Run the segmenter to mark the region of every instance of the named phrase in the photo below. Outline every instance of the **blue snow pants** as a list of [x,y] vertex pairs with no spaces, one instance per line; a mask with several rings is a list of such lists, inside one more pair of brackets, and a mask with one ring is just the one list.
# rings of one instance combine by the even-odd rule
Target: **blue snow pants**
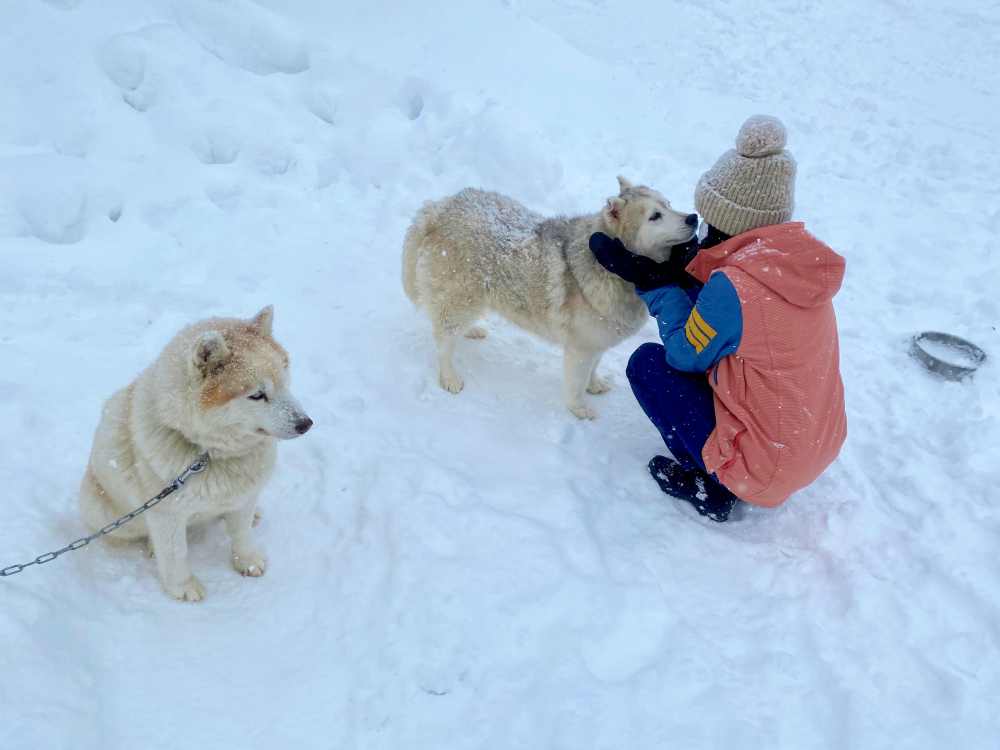
[[674,369],[667,363],[664,346],[656,343],[644,343],[632,354],[627,367],[626,374],[638,403],[660,433],[674,458],[686,469],[706,471],[701,451],[716,424],[713,393],[705,373],[689,373]]

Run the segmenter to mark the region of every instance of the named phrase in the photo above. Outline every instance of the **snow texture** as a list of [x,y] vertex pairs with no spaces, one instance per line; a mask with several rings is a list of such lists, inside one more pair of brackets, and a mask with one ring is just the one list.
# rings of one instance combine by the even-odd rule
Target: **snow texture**
[[[192,565],[209,591],[204,603],[186,606],[166,598],[142,549],[95,545],[0,582],[0,749],[407,749],[991,748],[1000,736],[1000,460],[1000,298],[997,48],[1000,16],[995,4],[845,0],[840,3],[635,0],[628,8],[597,0],[330,3],[318,0],[25,0],[0,6],[0,363],[0,478],[5,505],[0,566],[29,559],[83,534],[75,497],[103,400],[150,362],[182,325],[212,315],[248,315],[274,302],[276,335],[291,353],[295,389],[317,425],[305,438],[282,446],[256,535],[271,559],[266,577],[246,581],[230,569],[226,536],[217,524],[191,534]],[[560,404],[561,365],[555,350],[501,321],[489,321],[490,338],[458,349],[467,388],[457,397],[438,388],[429,322],[404,298],[399,281],[402,234],[423,202],[472,185],[509,194],[541,214],[595,212],[616,189],[615,174],[654,186],[686,211],[698,178],[731,144],[745,117],[762,111],[782,118],[798,168],[796,217],[848,259],[847,281],[837,300],[851,433],[840,460],[812,486],[775,511],[749,509],[739,521],[717,526],[662,495],[644,467],[662,445],[630,394],[623,372],[630,351],[657,335],[653,324],[602,362],[616,387],[600,399],[595,423],[575,421]],[[906,354],[912,333],[942,329],[979,343],[991,358],[963,384],[935,379]]]

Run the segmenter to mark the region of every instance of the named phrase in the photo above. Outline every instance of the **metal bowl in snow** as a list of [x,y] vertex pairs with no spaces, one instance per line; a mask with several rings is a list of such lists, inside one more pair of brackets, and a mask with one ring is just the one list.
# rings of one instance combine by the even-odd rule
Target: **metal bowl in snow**
[[986,359],[986,353],[976,345],[959,337],[946,333],[929,331],[918,334],[911,341],[910,354],[925,366],[928,370],[949,380],[959,381],[972,375]]

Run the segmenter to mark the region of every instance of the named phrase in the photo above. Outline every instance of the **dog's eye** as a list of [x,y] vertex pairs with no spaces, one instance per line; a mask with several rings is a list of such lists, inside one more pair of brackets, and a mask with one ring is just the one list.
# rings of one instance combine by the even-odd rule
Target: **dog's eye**
[[650,216],[649,221],[657,221],[661,219],[662,217],[662,213],[660,212],[656,212]]
[[247,397],[251,400],[258,401],[262,400],[266,402],[268,399],[266,393],[259,391]]

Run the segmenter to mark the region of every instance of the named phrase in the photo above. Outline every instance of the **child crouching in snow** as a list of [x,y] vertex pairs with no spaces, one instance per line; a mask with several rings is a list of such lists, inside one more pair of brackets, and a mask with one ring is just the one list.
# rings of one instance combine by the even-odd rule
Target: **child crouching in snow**
[[847,433],[844,394],[839,369],[839,343],[832,299],[841,286],[845,260],[807,232],[802,223],[790,223],[796,163],[785,149],[785,127],[776,118],[757,116],[743,124],[735,145],[698,181],[695,205],[709,229],[691,261],[659,263],[630,253],[620,242],[598,232],[591,237],[590,247],[603,267],[633,283],[658,323],[663,344],[645,343],[632,354],[626,373],[638,402],[662,436],[674,459],[656,455],[648,467],[664,493],[689,501],[702,515],[724,522],[738,499],[772,508],[815,480],[838,455]]

